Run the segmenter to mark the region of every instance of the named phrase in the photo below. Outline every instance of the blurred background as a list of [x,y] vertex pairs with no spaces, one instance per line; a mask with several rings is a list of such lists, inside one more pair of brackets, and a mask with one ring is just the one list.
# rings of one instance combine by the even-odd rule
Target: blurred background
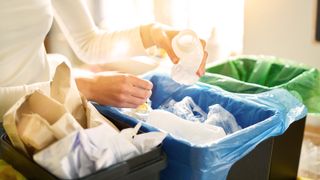
[[[257,54],[272,55],[297,61],[319,68],[320,66],[320,43],[315,40],[317,5],[317,0],[212,0],[86,0],[95,22],[100,27],[109,31],[114,31],[133,27],[150,22],[155,21],[170,25],[178,29],[191,29],[197,32],[201,38],[207,40],[207,47],[210,55],[209,62],[219,59],[223,59],[230,55],[243,54]],[[59,52],[65,55],[71,59],[76,59],[63,44],[67,44],[57,26],[55,24],[48,37],[49,41],[48,46],[48,52]]]
[[[166,24],[178,29],[191,29],[198,33],[199,36],[207,41],[207,50],[209,54],[208,63],[215,63],[232,56],[245,54],[264,55],[270,55],[292,60],[298,63],[302,63],[311,67],[320,68],[320,42],[316,41],[317,0],[87,0],[88,7],[97,26],[110,32],[133,27],[155,21]],[[320,179],[320,152],[319,148],[320,140],[320,118],[308,116],[308,118],[300,163],[300,168],[299,172],[300,176],[316,179]],[[105,70],[111,70],[122,71],[134,74],[140,74],[149,70],[170,64],[165,60],[166,56],[160,51],[156,49],[152,49],[148,52],[154,57],[137,57],[130,59],[124,59],[101,66]],[[55,22],[47,38],[46,45],[48,53],[59,53],[66,56],[72,61],[75,66],[84,66],[70,48]],[[140,64],[133,69],[131,64]]]
[[[229,56],[231,54],[241,54],[243,50],[244,8],[244,0],[154,0],[86,0],[88,6],[96,25],[110,32],[135,27],[141,24],[146,24],[155,21],[169,25],[179,30],[188,29],[194,30],[200,37],[208,42],[207,47],[209,54],[209,62]],[[60,31],[58,26],[55,22],[53,27],[47,38],[47,49],[49,53],[61,53],[68,57],[74,64],[81,65],[81,63],[69,47],[63,35]],[[120,68],[120,65],[112,63],[105,68]],[[140,72],[131,72],[135,74]]]

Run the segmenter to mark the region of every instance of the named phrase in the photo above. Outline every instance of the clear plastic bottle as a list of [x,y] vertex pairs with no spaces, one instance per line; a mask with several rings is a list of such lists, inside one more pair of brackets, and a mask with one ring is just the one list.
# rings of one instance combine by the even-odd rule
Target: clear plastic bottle
[[186,30],[182,31],[173,38],[172,43],[172,47],[175,53],[179,58],[180,59],[178,64],[176,64],[172,67],[171,74],[172,79],[179,83],[187,85],[189,85],[193,84],[198,81],[199,77],[196,73],[201,63],[203,56],[203,48],[200,40],[194,31],[190,30]]

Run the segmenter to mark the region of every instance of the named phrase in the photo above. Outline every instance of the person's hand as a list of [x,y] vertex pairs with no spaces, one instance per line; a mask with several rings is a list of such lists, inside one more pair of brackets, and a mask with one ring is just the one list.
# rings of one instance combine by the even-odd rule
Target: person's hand
[[146,102],[151,95],[151,90],[153,86],[151,82],[146,80],[141,79],[135,76],[127,74],[123,74],[112,72],[102,72],[100,73],[92,74],[89,76],[76,78],[77,85],[81,93],[88,99],[104,105],[109,105],[117,107],[135,108],[142,104]]
[[[140,33],[143,44],[145,48],[148,48],[154,45],[164,49],[167,53],[173,63],[176,64],[179,62],[179,59],[174,52],[172,48],[172,40],[174,37],[176,35],[180,32],[167,26],[160,24],[148,24],[150,25],[141,26],[140,29]],[[205,72],[205,67],[208,54],[205,50],[206,43],[204,40],[200,39],[201,42],[203,47],[204,55],[201,63],[197,72],[197,76],[202,76]]]

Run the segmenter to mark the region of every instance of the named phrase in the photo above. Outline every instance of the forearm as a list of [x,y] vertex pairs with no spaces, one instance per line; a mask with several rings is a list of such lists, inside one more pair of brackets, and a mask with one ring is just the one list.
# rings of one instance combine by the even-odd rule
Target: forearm
[[[140,34],[140,26],[129,30],[117,31],[112,33],[101,30],[95,26],[88,10],[81,0],[54,0],[52,1],[55,18],[69,43],[79,58],[86,63],[92,64],[103,63],[126,58],[137,55],[145,55],[145,49],[142,42]],[[76,19],[82,19],[79,21]]]

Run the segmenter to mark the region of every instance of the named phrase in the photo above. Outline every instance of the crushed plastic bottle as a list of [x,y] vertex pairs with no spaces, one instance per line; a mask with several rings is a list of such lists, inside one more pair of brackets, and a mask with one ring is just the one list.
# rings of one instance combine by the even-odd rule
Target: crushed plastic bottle
[[204,123],[209,125],[216,126],[223,128],[226,134],[231,134],[237,131],[243,129],[238,124],[234,116],[228,111],[218,104],[214,104],[208,107],[209,111],[208,114],[199,107],[193,100],[190,96],[185,96],[182,100],[177,102],[173,99],[168,100],[160,106],[158,108],[172,113],[183,119],[190,121]]
[[216,104],[209,106],[208,118],[207,119],[204,123],[209,124],[216,126],[222,127],[226,133],[226,134],[230,134],[242,129],[238,124],[234,116],[220,105],[219,104]]
[[170,99],[168,100],[159,107],[159,109],[162,109],[170,112],[178,116],[183,119],[185,119],[191,121],[195,121],[204,122],[207,118],[207,114],[193,101],[191,97],[187,96],[186,97],[181,100],[182,101],[177,102],[173,99]]
[[196,34],[196,33],[191,30],[186,30],[182,31],[173,38],[172,43],[172,47],[175,53],[179,59],[180,59],[178,64],[176,64],[172,67],[171,74],[172,79],[177,82],[181,84],[187,85],[191,85],[198,81],[199,77],[196,73],[201,63],[204,54],[203,53],[203,48],[200,40]]

